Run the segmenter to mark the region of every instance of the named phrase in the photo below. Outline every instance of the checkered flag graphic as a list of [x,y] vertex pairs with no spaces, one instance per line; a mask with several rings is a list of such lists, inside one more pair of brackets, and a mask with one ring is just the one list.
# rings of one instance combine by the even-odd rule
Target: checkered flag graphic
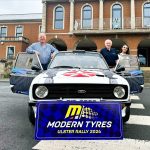
[[83,106],[82,111],[80,117],[82,118],[93,119],[98,116],[98,113],[92,110],[91,108]]

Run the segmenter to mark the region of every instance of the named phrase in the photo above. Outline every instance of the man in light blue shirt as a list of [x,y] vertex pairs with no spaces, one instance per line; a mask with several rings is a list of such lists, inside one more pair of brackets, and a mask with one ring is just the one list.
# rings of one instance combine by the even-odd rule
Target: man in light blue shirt
[[36,53],[39,57],[41,63],[44,70],[46,70],[51,59],[51,57],[52,59],[57,52],[58,54],[58,50],[51,45],[47,43],[46,42],[46,34],[44,33],[40,33],[39,36],[39,42],[34,43],[31,45],[26,49],[27,53]]

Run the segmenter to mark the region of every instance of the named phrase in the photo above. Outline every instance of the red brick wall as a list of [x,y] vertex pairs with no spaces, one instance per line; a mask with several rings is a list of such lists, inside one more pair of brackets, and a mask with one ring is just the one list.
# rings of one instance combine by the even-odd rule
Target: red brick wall
[[[112,13],[110,12],[111,10],[111,6],[117,2],[115,1],[117,0],[105,0],[104,3],[104,18],[109,18],[113,17],[109,15]],[[119,0],[121,1],[116,1],[119,3],[117,4],[122,4],[123,8],[123,11],[124,17],[130,17],[130,0]]]
[[[46,28],[47,36],[47,41],[49,41],[57,37],[59,39],[63,40],[66,44],[68,49],[74,49],[79,40],[80,40],[86,37],[92,40],[96,43],[97,47],[98,50],[104,47],[104,41],[108,38],[117,38],[125,42],[130,48],[131,54],[136,54],[138,45],[142,40],[148,38],[148,34],[129,34],[131,33],[125,34],[99,34],[87,35],[86,33],[82,35],[78,36],[76,35],[68,34],[70,26],[70,3],[69,1],[67,2],[61,2],[57,3],[55,2],[51,3],[47,3],[47,24]],[[30,44],[37,41],[39,30],[39,25],[42,23],[25,23],[27,24],[22,23],[18,23],[12,24],[14,23],[10,24],[3,24],[8,26],[8,36],[14,36],[15,34],[15,26],[18,25],[23,25],[24,27],[24,36],[28,38],[30,40]],[[110,17],[111,6],[116,2],[120,2],[123,6],[123,14],[125,18],[130,18],[131,14],[130,8],[131,4],[130,0],[117,0],[119,1],[113,0],[105,0],[104,3],[104,19],[106,18],[110,18],[111,16]],[[53,10],[58,4],[63,6],[65,9],[65,19],[64,30],[54,30],[53,27]],[[99,17],[99,0],[94,0],[92,1],[88,0],[84,0],[82,1],[75,1],[75,19],[81,19],[81,8],[85,3],[89,4],[93,6],[93,19],[98,19]],[[21,42],[15,43],[4,43],[4,45],[0,44],[0,58],[5,57],[6,53],[6,46],[11,44],[16,46],[16,52],[25,50],[27,46],[27,45]],[[142,4],[148,0],[135,0],[135,16],[138,17],[142,17]]]
[[142,7],[144,3],[145,1],[146,3],[146,0],[135,0],[135,16],[138,17],[142,17]]
[[59,3],[59,5],[63,6],[65,9],[65,14],[64,25],[64,29],[62,30],[57,30],[55,29],[54,31],[53,26],[53,12],[55,7],[58,6],[58,3],[51,3],[49,4],[48,2],[47,7],[47,21],[46,32],[51,33],[55,32],[56,33],[69,32],[70,20],[70,3]]
[[81,8],[86,4],[90,4],[93,8],[93,19],[98,19],[99,17],[99,3],[95,1],[91,2],[93,1],[86,2],[88,3],[84,2],[81,1],[77,3],[76,1],[75,6],[75,19],[81,19]]
[[15,36],[15,34],[16,26],[21,25],[22,25],[24,30],[23,35],[25,37],[29,39],[30,43],[32,43],[36,41],[37,41],[39,32],[39,25],[41,25],[41,23],[37,23],[39,22],[35,23],[13,23],[9,24],[11,23],[5,24],[7,23],[3,24],[1,22],[0,26],[7,26],[7,36]]
[[[118,35],[113,34],[105,35],[106,34],[98,35],[96,34],[90,35],[84,34],[79,36],[73,35],[62,34],[62,35],[59,33],[68,33],[69,31],[69,24],[70,20],[69,18],[70,13],[68,13],[68,15],[65,14],[65,22],[66,20],[65,27],[65,28],[66,29],[57,31],[58,30],[53,30],[53,9],[56,5],[57,7],[57,3],[52,3],[47,5],[47,33],[49,33],[48,37],[48,41],[55,38],[56,37],[59,39],[63,40],[66,44],[68,49],[74,49],[79,40],[83,39],[85,36],[86,35],[86,37],[92,40],[96,43],[97,47],[98,50],[103,47],[104,47],[104,41],[108,38],[112,39],[117,37],[119,39],[123,41],[128,45],[129,45],[131,53],[133,54],[137,54],[137,48],[139,43],[144,39],[148,38],[148,35],[146,34],[136,34],[138,35],[132,34],[116,34]],[[105,0],[104,3],[104,19],[112,17],[111,14],[111,6],[117,2],[119,2],[123,7],[123,17],[128,20],[128,26],[130,27],[131,7],[131,0],[117,0],[119,1],[113,0]],[[92,5],[93,7],[93,19],[98,19],[99,17],[99,2],[98,0],[96,1],[82,0],[84,1],[75,1],[75,20],[78,19],[80,20],[81,18],[81,10],[82,6],[86,4],[86,3]],[[137,17],[141,17],[142,13],[142,4],[147,0],[135,0],[135,16]],[[70,3],[68,2],[64,3],[58,3],[65,7],[65,12],[67,12],[69,12],[70,9]],[[126,23],[127,23],[125,19],[124,21]],[[50,34],[52,33],[57,33],[55,34]]]
[[30,38],[29,39],[30,43],[36,42],[38,39],[39,29],[39,25],[40,27],[41,23],[34,23],[30,24],[26,24],[24,25],[24,29],[25,33],[24,31],[24,37]]
[[26,51],[24,50],[27,48],[28,44],[20,42],[3,42],[5,43],[0,43],[0,59],[6,59],[6,55],[7,47],[11,46],[15,47],[15,56],[16,56],[18,52]]
[[15,36],[15,34],[16,26],[21,25],[23,26],[23,36],[27,38],[28,38],[30,43],[28,44],[27,44],[23,42],[8,42],[0,43],[0,59],[6,58],[6,52],[7,46],[11,46],[9,45],[15,46],[15,56],[18,52],[25,51],[28,45],[34,43],[35,41],[36,43],[38,39],[39,29],[39,25],[41,25],[41,23],[36,23],[30,22],[32,23],[11,23],[5,24],[7,23],[3,24],[1,22],[0,26],[7,26],[7,36]]

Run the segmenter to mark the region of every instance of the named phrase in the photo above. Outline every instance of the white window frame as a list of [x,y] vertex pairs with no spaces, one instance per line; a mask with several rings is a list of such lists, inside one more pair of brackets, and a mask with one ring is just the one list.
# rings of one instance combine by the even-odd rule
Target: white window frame
[[120,5],[122,9],[122,28],[120,29],[124,29],[124,8],[122,4],[123,3],[117,2],[116,2],[112,4],[110,10],[110,29],[111,29],[115,30],[112,28],[112,23],[113,15],[112,17],[113,6],[116,5]]
[[39,33],[42,33],[42,25],[39,25]]
[[14,53],[13,58],[15,55],[16,51],[15,47],[16,48],[15,46],[11,45],[7,46],[6,47],[6,60],[7,58],[8,52],[8,48],[11,47],[15,48],[14,49]]
[[[58,5],[53,8],[53,30],[64,30],[65,16],[65,9],[63,5],[58,4]],[[61,29],[56,29],[55,26],[55,11],[57,7],[62,7],[63,9],[63,28]]]
[[5,26],[6,30],[6,37],[8,33],[8,27],[3,25],[4,26],[0,26],[0,32],[2,27],[3,29]]
[[142,28],[145,28],[144,23],[144,6],[146,3],[150,3],[150,1],[149,0],[145,2],[142,4]]
[[17,27],[22,27],[22,35],[20,36],[23,36],[24,30],[24,26],[22,25],[19,25],[15,26],[15,38],[17,35],[16,36],[17,32]]
[[84,4],[81,8],[81,14],[80,12],[81,20],[80,18],[81,22],[81,26],[80,24],[82,30],[83,28],[84,30],[83,25],[83,8],[86,6],[90,6],[91,8],[92,13],[91,24],[91,28],[87,28],[87,31],[89,29],[93,29],[93,6],[91,4],[88,3]]

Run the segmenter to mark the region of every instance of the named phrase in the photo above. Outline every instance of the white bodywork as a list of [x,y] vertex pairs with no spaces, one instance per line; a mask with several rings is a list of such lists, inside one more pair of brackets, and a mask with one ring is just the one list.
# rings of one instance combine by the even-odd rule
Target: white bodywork
[[[79,74],[81,73],[82,75],[82,71],[87,71],[91,73],[93,73],[93,76],[88,76],[88,75],[85,77],[76,77],[75,78],[76,74],[74,74],[70,76],[65,76],[65,74],[72,71],[70,68],[69,70],[61,71],[59,71],[53,79],[50,78],[46,72],[42,73],[35,77],[31,84],[29,92],[29,98],[30,98],[29,102],[35,102],[38,100],[33,99],[32,92],[32,88],[34,84],[39,84],[50,83],[48,84],[54,83],[52,84],[59,83],[81,83],[89,83],[89,87],[90,85],[90,83],[99,84],[118,84],[127,85],[128,87],[130,90],[128,82],[122,77],[116,74],[113,75],[113,78],[115,79],[110,79],[107,77],[105,77],[104,73],[101,72],[96,70],[77,70],[75,71]],[[125,106],[122,110],[122,116],[123,118],[126,114],[126,108]],[[33,107],[35,118],[36,116],[36,106],[31,106]],[[130,91],[128,90],[128,98],[120,101],[128,101],[129,99],[129,95]],[[102,75],[99,77],[95,75],[94,74]],[[89,101],[92,99],[87,99],[87,98],[85,99]],[[70,99],[67,100],[71,100],[71,97]],[[79,100],[78,98],[77,100]],[[48,99],[47,101],[49,101]],[[114,99],[113,101],[115,101]]]
[[[67,69],[69,70],[62,71],[58,71],[54,77],[53,78],[53,79],[48,76],[47,72],[44,72],[35,77],[32,82],[30,88],[29,92],[29,96],[30,102],[36,101],[33,99],[32,92],[32,88],[34,84],[39,84],[50,83],[48,84],[54,83],[52,84],[59,83],[81,83],[79,84],[85,83],[89,83],[89,87],[91,83],[92,84],[116,84],[127,85],[130,90],[128,82],[122,77],[116,74],[115,74],[111,77],[114,79],[110,79],[103,74],[105,73],[98,71],[100,70],[89,70]],[[130,91],[128,90],[128,98],[121,101],[128,101],[129,97],[129,95]],[[73,72],[71,71],[77,72],[68,76],[68,73]],[[77,75],[81,75],[81,77],[76,77]],[[82,74],[86,76],[82,77]],[[96,75],[100,75],[100,77],[98,76]],[[67,77],[66,75],[67,72]]]

